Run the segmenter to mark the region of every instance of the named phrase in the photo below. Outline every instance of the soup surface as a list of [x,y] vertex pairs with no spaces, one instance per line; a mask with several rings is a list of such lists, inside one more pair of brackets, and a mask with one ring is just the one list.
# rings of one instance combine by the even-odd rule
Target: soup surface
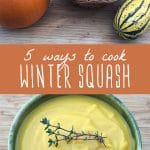
[[[42,104],[36,108],[27,116],[19,130],[17,138],[16,146],[16,150],[134,150],[134,141],[131,135],[129,128],[127,124],[120,114],[109,105],[104,102],[92,97],[87,96],[75,95],[69,95],[67,96],[63,96],[52,99]],[[74,125],[75,130],[79,132],[83,131],[86,132],[90,132],[94,133],[97,131],[107,137],[105,140],[106,147],[102,144],[96,141],[73,141],[67,144],[64,140],[60,142],[57,148],[54,146],[48,148],[48,143],[49,137],[44,130],[44,126],[39,122],[46,116],[51,122],[53,124],[61,123],[62,128],[71,129]]]

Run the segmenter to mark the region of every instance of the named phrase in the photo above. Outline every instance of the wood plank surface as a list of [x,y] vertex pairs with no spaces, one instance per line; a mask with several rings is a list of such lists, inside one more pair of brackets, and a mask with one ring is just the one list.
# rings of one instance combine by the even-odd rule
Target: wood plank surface
[[87,9],[76,6],[72,4],[71,0],[53,0],[47,12],[43,18],[37,23],[30,28],[15,30],[8,30],[0,27],[0,43],[150,43],[150,30],[147,30],[145,34],[141,37],[136,40],[130,41],[126,41],[118,37],[114,31],[112,23],[115,15],[123,0],[118,0],[120,1],[102,7],[98,9]]
[[[149,150],[150,148],[150,105],[150,95],[115,95],[119,98],[127,105],[129,109],[134,115],[139,125],[141,131],[143,143],[143,150]],[[7,150],[7,143],[8,135],[11,123],[17,112],[22,106],[24,104],[33,96],[36,96],[34,95],[0,95],[0,150]]]

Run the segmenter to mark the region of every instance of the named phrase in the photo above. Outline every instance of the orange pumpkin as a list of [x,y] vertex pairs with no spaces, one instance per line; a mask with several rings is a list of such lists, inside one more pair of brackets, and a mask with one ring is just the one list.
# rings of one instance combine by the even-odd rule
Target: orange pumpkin
[[12,28],[24,28],[29,26],[35,23],[36,22],[43,16],[47,9],[48,8],[49,0],[0,0],[0,25],[5,27]]

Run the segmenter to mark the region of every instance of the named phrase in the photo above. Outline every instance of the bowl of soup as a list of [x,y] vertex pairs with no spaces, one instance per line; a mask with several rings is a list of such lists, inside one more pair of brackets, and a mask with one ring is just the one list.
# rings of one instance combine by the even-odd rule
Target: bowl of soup
[[[8,142],[8,150],[142,150],[142,143],[140,131],[136,122],[132,114],[128,110],[126,106],[117,98],[112,95],[39,95],[34,97],[25,104],[17,114],[12,124],[10,131]],[[64,129],[69,129],[73,126],[77,132],[92,133],[98,132],[103,134],[106,138],[105,139],[105,144],[101,144],[95,140],[75,140],[68,143],[65,141],[61,141],[58,146],[48,146],[48,141],[50,137],[48,134],[46,134],[40,121],[45,117],[49,119],[53,125],[60,123]]]

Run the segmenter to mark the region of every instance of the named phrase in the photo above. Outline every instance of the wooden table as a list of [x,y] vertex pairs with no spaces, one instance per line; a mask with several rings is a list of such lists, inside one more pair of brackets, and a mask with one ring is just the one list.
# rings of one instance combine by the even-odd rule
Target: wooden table
[[[143,143],[143,150],[149,150],[150,148],[150,105],[150,95],[115,95],[119,98],[127,105],[130,111],[134,114],[135,118],[137,121],[141,130],[142,137]],[[8,134],[11,123],[17,112],[21,107],[21,106],[29,100],[33,95],[0,95],[0,150],[7,150],[7,142]]]
[[150,30],[147,30],[145,34],[141,37],[136,40],[130,41],[126,41],[118,37],[114,31],[112,23],[115,15],[118,8],[121,4],[123,0],[121,0],[113,4],[108,5],[99,9],[86,9],[73,5],[70,0],[53,0],[52,4],[50,5],[48,10],[45,16],[36,24],[29,28],[18,30],[9,30],[0,28],[0,43],[150,43]]
[[[113,29],[112,25],[112,21],[115,15],[118,8],[122,2],[121,1],[98,9],[85,9],[75,6],[70,2],[72,0],[53,0],[53,1],[45,16],[37,23],[29,28],[17,30],[8,30],[0,27],[0,43],[7,43],[11,44],[18,43],[64,43],[117,43],[150,43],[150,29],[141,37],[136,40],[132,41],[127,41],[123,40],[117,36]],[[133,112],[141,130],[143,141],[143,150],[150,150],[150,95],[117,95],[129,108]],[[0,95],[0,150],[7,150],[7,141],[9,129],[12,121],[17,112],[23,104],[29,100],[33,95]]]

